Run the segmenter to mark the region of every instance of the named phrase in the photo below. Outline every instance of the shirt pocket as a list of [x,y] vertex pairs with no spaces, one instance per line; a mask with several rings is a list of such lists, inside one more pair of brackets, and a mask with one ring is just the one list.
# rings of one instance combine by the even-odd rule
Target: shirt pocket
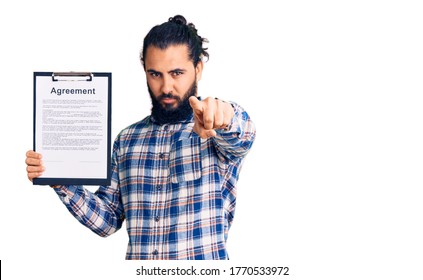
[[173,143],[170,153],[170,178],[172,183],[180,183],[195,180],[201,178],[201,140],[198,136],[186,139],[180,140]]

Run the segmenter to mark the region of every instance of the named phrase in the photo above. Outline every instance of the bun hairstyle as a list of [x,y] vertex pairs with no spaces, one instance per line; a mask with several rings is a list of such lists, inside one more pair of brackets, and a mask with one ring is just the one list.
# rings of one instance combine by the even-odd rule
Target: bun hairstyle
[[[171,22],[178,24],[184,25],[188,24],[187,23],[186,19],[182,16],[181,15],[177,15],[173,17],[170,17],[168,21]],[[192,23],[189,25],[195,26]]]
[[208,60],[209,56],[206,48],[203,47],[203,43],[208,43],[207,39],[200,36],[197,31],[193,23],[187,23],[187,20],[181,15],[175,15],[174,17],[170,17],[168,21],[152,28],[144,39],[143,47],[140,58],[143,65],[145,68],[145,59],[146,51],[150,45],[164,50],[171,45],[187,45],[189,52],[189,56],[195,67],[205,56]]

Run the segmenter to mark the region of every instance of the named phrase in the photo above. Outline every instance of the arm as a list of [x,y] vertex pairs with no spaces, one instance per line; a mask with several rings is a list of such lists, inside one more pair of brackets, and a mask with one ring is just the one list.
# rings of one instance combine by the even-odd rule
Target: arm
[[231,160],[235,160],[243,157],[247,154],[251,147],[255,139],[256,131],[254,123],[251,120],[247,112],[241,107],[234,103],[230,103],[234,110],[234,115],[229,124],[225,129],[216,129],[216,135],[213,139],[218,150],[227,158]]
[[[82,186],[53,186],[54,190],[70,212],[77,220],[97,234],[104,237],[108,236],[121,228],[124,218],[123,209],[118,186],[118,178],[115,161],[116,160],[112,159],[112,182],[110,186],[102,186],[94,193],[87,190]],[[26,160],[28,177],[31,180],[41,175],[44,170],[41,159],[41,155],[32,151],[28,151]]]
[[122,206],[119,200],[119,195],[112,186],[102,186],[93,194],[82,186],[77,186],[73,185],[67,186],[59,186],[54,189],[71,214],[82,224],[100,236],[106,237],[112,234],[121,228],[124,218]]
[[213,138],[216,147],[222,155],[231,160],[245,156],[251,147],[255,138],[255,127],[248,114],[238,105],[234,103],[230,103],[214,98],[210,98],[200,101],[195,97],[191,97],[189,101],[194,112],[194,131],[202,138]]

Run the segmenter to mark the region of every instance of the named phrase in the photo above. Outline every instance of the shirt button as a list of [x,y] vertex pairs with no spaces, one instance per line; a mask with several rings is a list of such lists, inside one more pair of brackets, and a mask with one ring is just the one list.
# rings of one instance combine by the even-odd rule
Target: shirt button
[[166,156],[165,155],[164,153],[160,153],[159,156],[160,159],[162,159]]
[[169,130],[169,126],[167,125],[165,125],[164,128],[165,131],[168,131]]
[[154,250],[152,254],[156,256],[158,255],[158,250],[156,250],[158,249]]
[[157,216],[154,218],[155,222],[157,222],[161,219],[159,218],[161,217]]
[[160,186],[159,184],[156,188],[158,189],[156,190],[161,190],[162,188],[161,184]]

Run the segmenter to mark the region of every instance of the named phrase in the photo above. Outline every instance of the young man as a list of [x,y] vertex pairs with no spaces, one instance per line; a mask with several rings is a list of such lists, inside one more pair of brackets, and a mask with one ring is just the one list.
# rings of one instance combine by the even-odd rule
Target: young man
[[[110,186],[102,186],[93,194],[82,186],[52,186],[71,213],[84,225],[100,236],[107,236],[120,229],[125,218],[129,241],[126,259],[227,259],[226,240],[234,216],[236,197],[236,185],[243,160],[251,147],[255,137],[255,128],[248,115],[239,105],[214,98],[197,99],[197,83],[201,78],[203,66],[202,57],[209,57],[203,44],[206,40],[198,35],[194,25],[186,22],[185,18],[178,15],[163,24],[153,27],[145,37],[141,58],[147,77],[147,84],[153,105],[151,115],[121,131],[114,143],[112,161],[112,180]],[[41,155],[33,151],[28,151],[26,161],[29,180],[41,175],[43,170]]]

